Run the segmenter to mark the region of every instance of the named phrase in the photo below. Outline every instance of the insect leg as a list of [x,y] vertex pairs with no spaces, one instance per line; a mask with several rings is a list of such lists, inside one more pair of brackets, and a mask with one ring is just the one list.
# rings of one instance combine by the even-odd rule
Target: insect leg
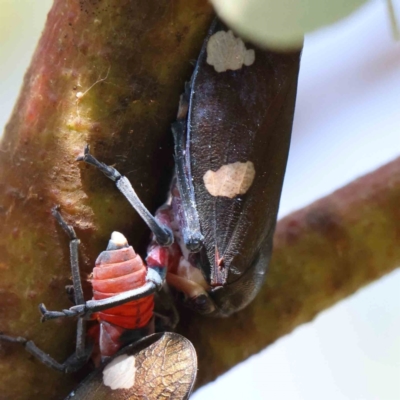
[[47,366],[53,369],[66,373],[77,371],[79,369],[86,363],[91,354],[92,350],[92,346],[88,347],[85,351],[85,358],[78,358],[75,353],[70,357],[62,364],[58,362],[42,350],[36,346],[34,342],[26,339],[22,337],[14,337],[2,334],[0,334],[0,341],[4,341],[14,343],[22,344],[27,351],[41,362]]
[[76,305],[84,303],[84,299],[81,281],[80,275],[79,264],[78,250],[80,241],[77,237],[75,232],[72,226],[67,224],[60,214],[59,210],[59,206],[55,206],[52,210],[52,215],[67,234],[70,241],[69,245],[70,249],[70,258],[72,278],[73,283],[74,295],[74,299]]
[[[67,234],[70,241],[69,245],[70,249],[70,259],[73,288],[74,305],[81,305],[85,303],[81,281],[79,265],[79,255],[78,250],[80,242],[72,226],[67,224],[65,220],[62,217],[59,211],[59,206],[57,206],[52,209],[52,215]],[[77,331],[75,356],[78,360],[83,359],[85,363],[87,359],[86,354],[87,353],[86,346],[86,321],[79,319],[77,323]]]
[[160,274],[153,269],[149,268],[147,273],[146,282],[143,286],[116,295],[102,300],[90,300],[83,304],[77,305],[61,311],[48,311],[43,303],[39,306],[43,321],[65,317],[79,317],[89,319],[93,313],[115,307],[128,302],[146,297],[154,293],[162,287],[164,279]]
[[[13,337],[0,334],[0,340],[22,344],[26,350],[40,361],[49,367],[62,372],[72,372],[81,368],[88,360],[92,352],[93,348],[92,344],[86,344],[86,321],[80,317],[77,324],[76,341],[76,348],[75,353],[68,358],[64,363],[60,363],[36,346],[34,342],[21,337]],[[68,225],[62,217],[59,211],[59,207],[52,208],[52,214],[68,236],[70,241],[70,256],[73,285],[73,291],[74,303],[77,305],[85,304],[80,276],[78,254],[79,241],[72,226]]]
[[0,335],[0,340],[6,341],[14,343],[22,344],[28,352],[34,356],[46,365],[52,368],[60,371],[64,370],[62,365],[41,350],[35,345],[33,341],[29,341],[22,337],[13,337],[1,334]]
[[172,232],[169,228],[159,223],[139,199],[131,184],[127,178],[119,173],[116,169],[101,162],[91,155],[89,149],[89,145],[86,145],[84,151],[84,155],[77,158],[77,161],[83,161],[98,168],[102,172],[110,179],[114,181],[117,187],[149,227],[154,234],[158,243],[162,246],[170,246],[174,240]]
[[176,168],[177,184],[182,203],[182,213],[183,217],[181,221],[183,225],[182,229],[183,238],[186,246],[190,252],[198,252],[202,246],[204,237],[201,233],[199,219],[196,206],[195,198],[190,169],[190,160],[187,159],[185,150],[187,126],[187,113],[190,87],[186,84],[185,93],[181,96],[178,113],[178,120],[172,124],[172,129],[175,145],[174,152],[175,162]]

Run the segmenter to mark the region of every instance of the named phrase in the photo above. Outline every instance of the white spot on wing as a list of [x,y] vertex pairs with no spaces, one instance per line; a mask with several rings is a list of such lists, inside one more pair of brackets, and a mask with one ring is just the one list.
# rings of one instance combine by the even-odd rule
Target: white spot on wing
[[228,32],[220,31],[211,36],[207,44],[207,64],[214,66],[215,71],[220,72],[224,72],[228,70],[236,70],[241,69],[243,65],[248,66],[252,65],[255,60],[255,53],[253,49],[247,50],[244,43],[240,38],[236,38],[230,30]]
[[233,198],[238,195],[242,195],[246,193],[252,184],[255,176],[254,164],[250,161],[244,163],[238,162],[224,165],[215,172],[210,170],[204,174],[203,179],[207,191],[213,196],[222,196],[230,198]]
[[113,360],[104,368],[103,373],[103,381],[104,385],[109,387],[113,390],[120,389],[129,389],[134,386],[135,382],[135,375],[136,371],[135,362],[135,357],[124,354],[117,357]]

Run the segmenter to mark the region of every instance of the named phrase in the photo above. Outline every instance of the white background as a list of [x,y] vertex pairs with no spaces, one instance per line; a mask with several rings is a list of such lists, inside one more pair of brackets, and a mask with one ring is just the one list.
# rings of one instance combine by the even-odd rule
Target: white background
[[[400,156],[400,44],[392,40],[385,2],[375,0],[339,24],[312,34],[306,38],[302,61],[292,144],[281,204],[280,217],[299,208],[395,158]],[[291,334],[235,368],[212,384],[198,391],[192,396],[193,400],[224,398],[236,399],[311,400],[400,400],[400,271],[398,270],[319,315],[315,321],[299,328]],[[17,96],[22,78],[42,29],[51,0],[0,0],[0,126],[5,125]],[[400,20],[400,7],[396,1],[398,15]]]

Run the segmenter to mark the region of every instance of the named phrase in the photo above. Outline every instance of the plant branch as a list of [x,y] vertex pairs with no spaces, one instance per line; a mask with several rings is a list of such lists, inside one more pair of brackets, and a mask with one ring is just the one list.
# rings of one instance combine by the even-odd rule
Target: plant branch
[[[205,0],[104,0],[100,2],[68,0],[56,0],[29,69],[19,98],[1,143],[0,172],[0,331],[29,338],[60,361],[73,352],[75,323],[69,320],[40,325],[37,305],[42,302],[56,309],[69,307],[63,287],[70,282],[67,238],[51,217],[50,208],[59,203],[64,217],[75,229],[81,241],[81,266],[84,278],[92,269],[95,258],[105,247],[112,230],[122,231],[135,248],[144,250],[150,235],[144,224],[114,188],[113,184],[95,171],[73,161],[89,142],[96,157],[109,164],[116,163],[119,170],[128,176],[143,202],[152,210],[163,202],[172,170],[172,142],[169,127],[176,114],[179,96],[192,71],[190,60],[196,59],[213,16],[211,6]],[[183,313],[181,329],[195,344],[199,355],[199,384],[204,384],[302,323],[311,320],[318,312],[399,265],[400,159],[390,165],[280,222],[277,229],[274,256],[265,288],[251,306],[231,319],[211,320]],[[61,399],[74,387],[81,376],[62,376],[31,359],[24,350],[11,345],[0,345],[0,399]]]
[[294,330],[297,326],[310,321],[320,312],[400,266],[400,157],[385,166],[351,183],[343,188],[303,209],[289,215],[278,222],[274,240],[274,253],[265,286],[250,306],[228,319],[213,320],[189,315],[184,316],[181,332],[192,341],[198,350],[199,364],[198,386],[206,384],[250,356],[257,353],[276,340]]

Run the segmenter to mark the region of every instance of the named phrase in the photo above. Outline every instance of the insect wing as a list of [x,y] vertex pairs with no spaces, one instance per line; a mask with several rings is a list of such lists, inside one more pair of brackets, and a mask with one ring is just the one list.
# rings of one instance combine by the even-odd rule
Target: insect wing
[[154,334],[124,348],[104,366],[97,370],[85,380],[77,389],[68,396],[66,400],[110,400],[145,399],[149,400],[156,399],[188,399],[196,378],[197,368],[197,358],[196,353],[190,341],[178,334],[169,332]]
[[[213,25],[201,53],[193,76],[189,109],[187,136],[187,159],[194,187],[197,208],[204,240],[204,248],[200,255],[200,265],[214,287],[235,284],[249,269],[253,270],[236,291],[242,291],[247,300],[239,299],[234,300],[239,308],[252,299],[263,281],[269,257],[290,142],[299,67],[300,53],[276,53],[259,49],[238,39],[218,20]],[[218,290],[215,296],[220,296],[222,291]]]

